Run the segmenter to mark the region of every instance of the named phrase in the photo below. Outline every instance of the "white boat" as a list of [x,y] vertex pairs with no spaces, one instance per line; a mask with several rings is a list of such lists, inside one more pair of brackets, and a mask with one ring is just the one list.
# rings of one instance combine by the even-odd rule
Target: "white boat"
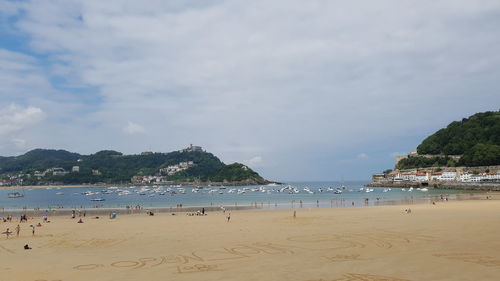
[[13,193],[8,193],[8,198],[20,198],[24,197],[24,195],[18,192],[11,192]]
[[314,194],[313,193],[308,187],[304,187],[303,190],[305,192],[310,194]]
[[100,197],[94,197],[96,198],[92,198],[89,200],[94,201],[105,201],[105,199]]

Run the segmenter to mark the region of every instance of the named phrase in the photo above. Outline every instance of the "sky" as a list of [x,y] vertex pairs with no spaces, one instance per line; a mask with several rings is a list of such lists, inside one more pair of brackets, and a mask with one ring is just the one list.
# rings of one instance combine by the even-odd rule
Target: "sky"
[[245,163],[268,179],[281,181],[320,180],[368,180],[372,174],[394,167],[394,156],[414,149],[427,136],[450,123],[478,112],[499,110],[500,99],[500,1],[421,0],[417,1],[386,0],[374,1],[265,0],[199,1],[158,0],[140,1],[62,0],[12,1],[0,0],[0,156],[20,155],[34,148],[64,149],[86,155],[110,148],[130,155],[145,151],[170,152],[192,144],[201,146],[227,163],[238,162]]

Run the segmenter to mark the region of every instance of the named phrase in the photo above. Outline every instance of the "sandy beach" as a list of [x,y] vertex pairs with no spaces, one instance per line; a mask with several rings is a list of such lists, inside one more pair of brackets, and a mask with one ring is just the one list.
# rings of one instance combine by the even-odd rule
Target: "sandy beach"
[[[376,207],[299,209],[293,217],[294,210],[254,210],[232,211],[228,222],[229,212],[210,212],[205,216],[188,216],[184,213],[145,215],[119,215],[117,219],[84,217],[82,224],[68,217],[52,217],[32,235],[30,225],[43,221],[40,217],[21,224],[20,236],[16,237],[15,228],[19,222],[0,222],[1,233],[8,228],[14,233],[7,239],[4,233],[0,238],[0,264],[1,280],[17,281],[140,280],[156,281],[167,280],[365,280],[497,280],[500,275],[500,220],[498,216],[500,200],[472,200],[408,206],[380,206]],[[25,243],[33,249],[23,250]],[[411,213],[403,211],[409,206]]]

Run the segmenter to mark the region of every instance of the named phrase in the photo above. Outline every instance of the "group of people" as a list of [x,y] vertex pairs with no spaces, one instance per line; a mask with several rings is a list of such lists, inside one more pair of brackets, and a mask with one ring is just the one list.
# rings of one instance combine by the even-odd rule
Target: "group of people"
[[[21,223],[28,222],[28,219],[31,219],[31,217],[28,217],[27,214],[21,214],[19,218],[19,222]],[[7,222],[11,222],[13,221],[13,217],[12,215],[8,215],[4,217],[2,217],[1,216],[0,221]]]
[[71,217],[72,219],[76,218],[77,213],[78,213],[78,217],[86,217],[86,211],[84,210],[85,211],[77,210],[79,211],[73,210],[72,209],[72,213]]
[[12,216],[10,215],[6,215],[8,216],[2,217],[3,222],[12,222]]
[[[36,227],[42,227],[42,225],[43,224],[39,223],[35,225],[30,225],[30,227],[32,230],[32,236],[35,236],[35,231]],[[5,234],[7,239],[9,238],[9,236],[13,234],[12,230],[11,232],[10,229],[11,228],[7,228],[5,232],[4,232],[1,234]],[[21,226],[18,224],[15,229],[16,235],[16,237],[19,237],[21,230]]]
[[204,216],[208,214],[205,213],[205,209],[203,207],[202,210],[199,210],[195,212],[187,212],[186,215],[189,216]]

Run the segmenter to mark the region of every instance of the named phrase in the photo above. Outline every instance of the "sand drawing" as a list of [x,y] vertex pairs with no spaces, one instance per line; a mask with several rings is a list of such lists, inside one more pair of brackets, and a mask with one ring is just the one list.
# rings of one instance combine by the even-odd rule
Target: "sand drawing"
[[[364,248],[369,246],[373,246],[385,249],[390,249],[396,244],[403,243],[405,244],[414,241],[429,241],[434,238],[415,235],[411,235],[403,233],[378,231],[370,234],[365,233],[321,234],[288,237],[286,245],[266,242],[258,242],[247,244],[241,244],[231,247],[227,247],[211,249],[195,250],[188,254],[169,255],[156,257],[145,257],[107,262],[98,264],[88,264],[78,265],[72,268],[79,270],[91,270],[107,268],[124,269],[134,269],[152,268],[160,266],[176,266],[177,272],[194,272],[211,271],[214,267],[188,267],[194,264],[203,265],[208,262],[221,261],[226,261],[251,258],[261,255],[291,255],[298,251],[335,250],[355,248]],[[71,244],[75,247],[90,247],[99,245],[112,246],[122,242],[122,240],[102,239],[90,239],[79,243]],[[360,256],[355,254],[345,255],[327,255],[322,257],[332,262],[342,262],[347,261],[360,260]],[[54,244],[48,243],[53,247],[68,247],[67,240],[64,244]]]
[[409,281],[411,280],[383,276],[367,274],[363,274],[347,273],[349,274],[344,274],[343,277],[336,279],[325,279],[307,280],[310,281]]
[[39,247],[42,248],[105,248],[114,246],[122,243],[127,240],[115,239],[100,239],[78,240],[72,240],[62,239],[60,240],[51,240]]
[[[308,244],[306,248],[304,245],[296,246],[296,247],[304,249],[313,250],[323,250],[321,249],[335,250],[355,248],[364,248],[366,245],[343,235],[337,234],[316,234],[314,235],[309,235],[288,237],[287,240],[291,242],[296,242]],[[318,244],[317,248],[312,248],[316,243]]]
[[409,244],[413,241],[428,242],[433,240],[434,238],[429,236],[413,235],[403,233],[379,231],[374,233],[353,233],[331,234],[320,234],[299,236],[287,237],[288,241],[304,243],[311,245],[315,243],[320,243],[318,250],[325,249],[333,250],[334,249],[364,248],[368,246],[374,246],[379,248],[388,249],[392,248],[396,244]]
[[84,265],[79,265],[72,268],[79,270],[91,270],[96,269],[102,267],[104,267],[104,265],[98,264],[82,264]]
[[354,261],[365,260],[359,257],[361,256],[358,254],[345,255],[339,254],[340,255],[330,256],[324,256],[324,258],[331,262],[335,263],[338,262]]
[[495,258],[490,256],[485,256],[477,254],[469,253],[449,253],[447,254],[433,254],[433,256],[438,257],[445,258],[451,260],[456,260],[471,263],[473,263],[485,266],[491,267],[495,267],[500,266],[500,259]]
[[72,269],[81,270],[92,270],[106,268],[110,267],[120,269],[131,269],[152,268],[164,265],[172,265],[177,266],[176,268],[178,273],[188,273],[220,270],[212,265],[206,265],[205,262],[210,262],[224,260],[232,260],[244,258],[251,258],[252,256],[265,255],[288,254],[293,254],[294,252],[290,250],[285,246],[266,242],[256,242],[249,244],[241,244],[234,247],[194,251],[189,254],[172,255],[157,257],[146,257],[130,260],[125,260],[115,261],[108,264],[89,264],[77,265]]
[[218,269],[218,265],[197,264],[196,264],[195,264],[191,266],[177,266],[177,273],[195,273],[204,272],[223,271],[220,269]]

